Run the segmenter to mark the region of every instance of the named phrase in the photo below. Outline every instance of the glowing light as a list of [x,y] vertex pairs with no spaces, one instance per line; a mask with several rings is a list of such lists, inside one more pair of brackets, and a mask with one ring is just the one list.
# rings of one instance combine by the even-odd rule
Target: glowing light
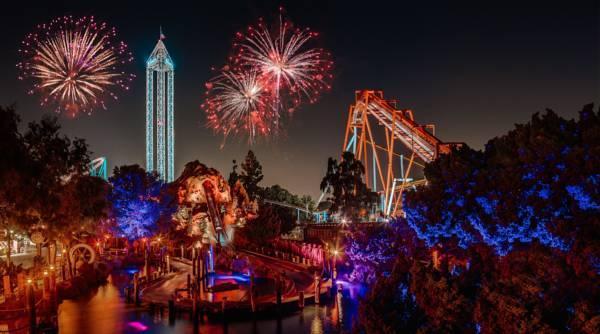
[[103,22],[99,23],[92,17],[75,18],[71,16],[65,16],[37,26],[34,32],[28,34],[22,42],[19,52],[23,60],[16,65],[20,72],[19,79],[32,81],[33,88],[29,90],[30,94],[37,93],[41,94],[41,105],[52,105],[56,112],[67,112],[73,116],[83,112],[90,114],[97,106],[106,109],[105,98],[119,99],[114,89],[129,90],[129,84],[135,76],[124,71],[124,65],[132,62],[133,58],[125,43],[117,40],[116,30]]
[[141,331],[145,331],[149,328],[148,327],[140,322],[135,321],[133,322],[129,322],[128,325],[136,330]]

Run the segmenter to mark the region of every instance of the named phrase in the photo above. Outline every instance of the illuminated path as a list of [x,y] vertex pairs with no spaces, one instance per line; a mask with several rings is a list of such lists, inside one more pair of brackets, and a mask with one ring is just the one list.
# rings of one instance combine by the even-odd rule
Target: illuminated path
[[183,288],[187,286],[187,273],[191,275],[192,269],[191,265],[186,264],[178,261],[171,261],[171,266],[177,270],[171,274],[171,277],[158,283],[148,287],[142,291],[142,298],[145,302],[160,304],[166,304],[172,298],[174,290],[178,288]]

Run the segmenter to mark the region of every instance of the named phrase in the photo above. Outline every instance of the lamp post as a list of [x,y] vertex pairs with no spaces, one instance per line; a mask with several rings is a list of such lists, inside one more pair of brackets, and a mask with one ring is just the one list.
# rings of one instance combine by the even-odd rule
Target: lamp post
[[35,297],[34,292],[33,281],[30,277],[27,280],[27,291],[26,289],[27,302],[29,313],[29,318],[30,332],[34,334],[37,326],[36,316],[35,303]]
[[339,251],[336,249],[334,249],[332,253],[333,253],[332,262],[332,268],[333,270],[332,277],[334,281],[337,279],[337,268],[336,270],[337,256],[339,255]]

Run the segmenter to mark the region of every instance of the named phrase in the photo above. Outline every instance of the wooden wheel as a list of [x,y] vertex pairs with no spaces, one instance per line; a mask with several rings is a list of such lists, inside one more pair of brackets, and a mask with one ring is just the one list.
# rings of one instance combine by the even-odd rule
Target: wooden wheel
[[86,244],[81,243],[73,246],[70,251],[70,256],[71,262],[75,264],[78,268],[77,263],[81,261],[82,262],[90,264],[95,261],[96,253],[92,247]]

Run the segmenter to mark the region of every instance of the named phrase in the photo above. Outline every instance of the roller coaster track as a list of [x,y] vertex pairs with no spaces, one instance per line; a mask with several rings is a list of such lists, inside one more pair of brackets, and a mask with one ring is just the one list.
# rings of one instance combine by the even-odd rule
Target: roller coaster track
[[102,178],[107,181],[107,162],[105,157],[100,157],[91,161],[89,167],[90,168],[89,173],[90,176],[94,176]]
[[284,207],[296,210],[298,214],[297,215],[298,220],[300,220],[300,217],[299,212],[303,212],[314,216],[316,221],[320,221],[322,216],[323,216],[325,221],[326,217],[326,210],[317,211],[317,210],[312,211],[307,208],[294,205],[288,203],[264,199],[263,201],[266,203],[277,206]]
[[[380,193],[381,199],[380,209],[386,215],[402,214],[401,205],[402,192],[410,187],[426,184],[426,179],[414,180],[411,176],[411,169],[415,166],[421,167],[434,160],[441,154],[449,153],[454,145],[459,147],[460,143],[445,143],[435,136],[435,126],[427,124],[423,126],[415,121],[412,110],[401,110],[397,108],[396,101],[384,99],[382,91],[368,90],[355,91],[355,103],[350,106],[342,151],[349,151],[354,153],[356,159],[360,160],[365,167],[365,181],[372,190]],[[409,150],[408,157],[401,153],[396,144],[400,143]],[[376,131],[382,128],[384,133],[378,137]]]

